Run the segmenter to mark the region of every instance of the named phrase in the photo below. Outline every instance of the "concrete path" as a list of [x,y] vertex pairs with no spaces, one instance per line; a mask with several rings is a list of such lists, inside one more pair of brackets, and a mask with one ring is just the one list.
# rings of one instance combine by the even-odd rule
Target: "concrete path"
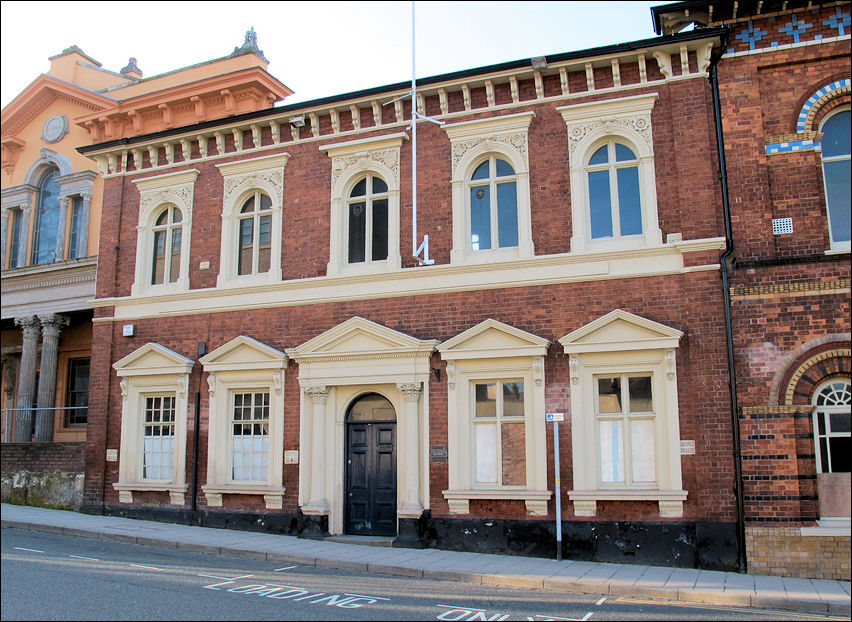
[[294,537],[121,518],[6,504],[1,505],[2,526],[211,553],[254,557],[279,562],[435,579],[552,590],[619,597],[641,598],[850,615],[850,582],[844,581],[788,578],[691,569],[508,556],[427,549],[420,550],[301,539]]

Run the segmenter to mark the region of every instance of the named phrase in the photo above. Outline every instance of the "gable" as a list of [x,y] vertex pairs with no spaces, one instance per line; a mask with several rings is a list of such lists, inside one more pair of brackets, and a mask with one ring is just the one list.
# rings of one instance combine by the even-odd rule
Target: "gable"
[[488,319],[439,345],[438,349],[442,356],[446,360],[465,358],[511,357],[518,356],[544,356],[550,341],[492,319]]
[[431,353],[437,342],[433,340],[422,340],[356,316],[330,329],[299,346],[287,350],[288,355],[297,360],[335,356],[357,356],[365,354],[381,354],[397,356],[404,353]]
[[566,353],[581,353],[624,350],[635,350],[669,348],[676,348],[683,333],[675,328],[617,309],[558,339]]
[[205,371],[270,368],[284,368],[287,364],[287,356],[278,350],[247,336],[239,336],[204,356],[199,360],[204,367]]
[[159,344],[150,342],[113,364],[118,376],[168,374],[189,374],[193,366],[193,361]]

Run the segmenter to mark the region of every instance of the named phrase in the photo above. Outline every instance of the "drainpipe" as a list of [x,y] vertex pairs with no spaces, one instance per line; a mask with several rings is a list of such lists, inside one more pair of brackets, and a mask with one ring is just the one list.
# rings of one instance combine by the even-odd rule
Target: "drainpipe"
[[742,472],[741,463],[741,446],[734,351],[731,303],[729,281],[729,271],[734,261],[733,255],[734,249],[731,220],[724,142],[723,137],[717,69],[718,56],[712,60],[710,68],[710,78],[712,89],[720,173],[725,230],[726,248],[720,260],[723,290],[727,352],[732,425],[737,521],[737,549],[739,572],[743,573],[747,571],[745,544],[745,527]]

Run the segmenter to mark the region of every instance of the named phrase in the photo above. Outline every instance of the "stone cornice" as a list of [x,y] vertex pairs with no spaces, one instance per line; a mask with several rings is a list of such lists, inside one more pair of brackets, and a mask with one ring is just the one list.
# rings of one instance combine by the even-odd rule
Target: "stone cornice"
[[96,255],[85,258],[5,270],[2,273],[2,292],[8,292],[68,285],[95,280],[97,261]]

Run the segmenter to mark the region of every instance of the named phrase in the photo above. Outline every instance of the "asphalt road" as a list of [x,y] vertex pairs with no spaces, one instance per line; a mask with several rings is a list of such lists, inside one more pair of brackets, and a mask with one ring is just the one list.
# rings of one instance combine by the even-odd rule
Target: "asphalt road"
[[509,588],[337,570],[312,566],[278,565],[266,560],[183,551],[16,529],[2,529],[2,549],[0,617],[4,620],[442,620],[450,622],[532,620],[843,620],[847,618],[803,613],[665,603],[632,599],[610,599],[538,589]]

